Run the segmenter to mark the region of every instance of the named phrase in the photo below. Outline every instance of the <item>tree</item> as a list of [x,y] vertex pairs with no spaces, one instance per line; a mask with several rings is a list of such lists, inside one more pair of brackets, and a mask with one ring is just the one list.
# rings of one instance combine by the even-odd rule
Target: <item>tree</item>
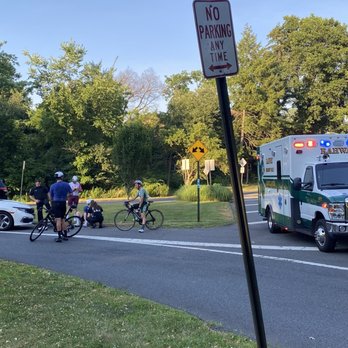
[[[16,71],[17,60],[15,56],[7,53],[3,50],[0,50],[0,119],[1,131],[0,142],[1,154],[0,177],[6,179],[7,184],[14,189],[18,188],[20,184],[22,163],[24,156],[25,146],[23,146],[24,136],[24,123],[28,116],[29,99],[27,97],[24,89],[25,85],[24,82],[19,80],[20,76]],[[0,48],[6,43],[0,43]]]
[[163,84],[153,70],[154,69],[147,69],[140,75],[130,69],[120,72],[117,76],[117,80],[123,85],[127,87],[128,91],[128,105],[131,118],[133,114],[137,114],[150,111],[154,109],[158,100],[161,96],[163,91]]
[[347,78],[348,64],[348,34],[346,26],[333,19],[325,19],[313,15],[302,19],[295,16],[284,16],[284,22],[271,31],[269,35],[270,41],[269,51],[277,62],[280,70],[279,78],[286,84],[283,101],[286,108],[286,115],[291,123],[290,131],[295,134],[302,133],[324,133],[330,131],[347,132],[348,126],[342,122],[344,117],[348,112],[347,102],[348,92]]
[[[181,165],[181,160],[190,156],[188,149],[197,140],[201,140],[205,146],[209,149],[209,158],[214,158],[221,171],[226,173],[228,169],[225,158],[225,152],[223,146],[223,133],[221,129],[221,123],[215,84],[213,80],[205,80],[200,72],[193,72],[190,74],[184,71],[180,74],[176,74],[166,79],[167,86],[166,90],[166,94],[169,101],[167,116],[164,122],[168,130],[165,136],[165,141],[171,148],[173,157],[177,164],[177,170],[181,173],[186,184],[190,184],[197,176],[197,167],[193,164],[188,175],[186,175],[180,171]],[[200,166],[203,167],[203,161],[200,161]]]
[[132,188],[134,180],[137,178],[144,178],[148,172],[151,161],[152,149],[153,132],[138,121],[134,122],[130,122],[125,124],[117,130],[114,139],[112,154],[113,161],[118,175],[121,179],[128,193],[128,197]]
[[280,101],[283,96],[284,90],[282,83],[278,79],[277,65],[272,62],[267,52],[257,41],[256,36],[252,31],[251,26],[246,26],[243,32],[242,38],[238,44],[239,73],[228,81],[230,90],[231,100],[233,104],[232,114],[234,121],[234,129],[239,151],[239,157],[252,158],[255,154],[255,149],[263,142],[270,141],[280,136],[282,132],[281,126],[284,122],[281,115],[281,106]]
[[[58,58],[45,59],[37,55],[26,53],[29,59],[31,88],[41,96],[42,101],[31,114],[31,124],[38,132],[37,137],[36,150],[42,154],[47,171],[52,172],[58,169],[64,170],[72,174],[78,173],[81,177],[81,182],[88,185],[100,185],[105,188],[113,186],[114,176],[114,169],[111,159],[112,140],[115,133],[122,124],[126,111],[127,104],[125,88],[114,78],[115,68],[102,70],[101,64],[83,63],[85,49],[72,42],[62,44],[63,56]],[[43,153],[42,149],[47,149]]]

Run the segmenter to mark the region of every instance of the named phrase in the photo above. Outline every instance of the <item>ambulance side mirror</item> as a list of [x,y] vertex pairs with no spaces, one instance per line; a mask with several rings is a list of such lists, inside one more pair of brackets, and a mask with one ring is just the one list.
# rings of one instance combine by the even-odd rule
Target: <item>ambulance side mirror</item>
[[296,177],[295,179],[294,177],[293,184],[293,189],[296,191],[300,191],[302,187],[302,182],[300,177]]

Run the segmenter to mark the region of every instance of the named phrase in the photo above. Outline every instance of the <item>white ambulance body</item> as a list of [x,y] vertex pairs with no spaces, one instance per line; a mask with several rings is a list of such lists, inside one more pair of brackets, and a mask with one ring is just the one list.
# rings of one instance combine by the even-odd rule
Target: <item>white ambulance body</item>
[[283,229],[305,233],[313,236],[320,251],[333,251],[338,238],[348,236],[348,134],[326,134],[324,135],[303,135],[289,136],[260,146],[258,150],[258,161],[259,213],[266,218],[270,232],[274,233]]

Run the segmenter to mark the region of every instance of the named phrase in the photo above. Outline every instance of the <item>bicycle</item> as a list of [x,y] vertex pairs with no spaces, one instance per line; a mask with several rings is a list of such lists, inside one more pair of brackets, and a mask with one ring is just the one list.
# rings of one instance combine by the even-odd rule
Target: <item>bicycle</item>
[[[35,226],[30,235],[30,241],[34,241],[39,238],[44,231],[49,231],[57,233],[56,228],[55,218],[51,210],[45,209],[47,213],[44,219],[43,219]],[[66,229],[67,233],[67,237],[70,238],[76,235],[81,230],[82,226],[82,218],[76,215],[68,217],[70,212],[74,209],[70,208],[67,213],[65,219]]]
[[[128,231],[132,229],[137,221],[141,226],[142,222],[141,214],[137,211],[137,207],[131,204],[127,201],[125,201],[124,204],[126,208],[121,210],[115,214],[114,219],[114,223],[117,228],[122,231]],[[155,230],[159,228],[163,225],[164,217],[161,211],[157,209],[148,209],[146,213],[146,227],[151,230]],[[154,201],[149,201],[148,208],[150,205]]]

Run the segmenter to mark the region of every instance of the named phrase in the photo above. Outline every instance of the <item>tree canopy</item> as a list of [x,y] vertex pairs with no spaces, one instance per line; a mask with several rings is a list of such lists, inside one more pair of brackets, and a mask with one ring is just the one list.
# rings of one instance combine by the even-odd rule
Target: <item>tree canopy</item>
[[[196,179],[197,165],[187,149],[199,139],[209,151],[199,163],[203,170],[205,159],[215,159],[218,180],[226,180],[228,168],[215,83],[204,78],[200,71],[182,71],[166,77],[163,84],[152,68],[138,74],[131,70],[117,71],[115,66],[104,68],[101,63],[85,62],[86,48],[72,41],[61,44],[61,56],[47,58],[25,51],[29,67],[28,78],[23,81],[17,71],[17,58],[3,50],[5,43],[0,43],[0,112],[2,161],[0,165],[0,175],[17,191],[20,183],[22,161],[26,161],[25,187],[31,186],[35,177],[40,177],[49,183],[55,170],[63,170],[68,176],[78,175],[85,187],[99,186],[105,189],[130,183],[136,177],[152,180],[162,180],[174,188],[183,183],[190,184]],[[228,79],[233,125],[239,156],[253,161],[257,145],[291,134],[307,133],[348,132],[348,37],[347,26],[331,18],[311,16],[304,18],[288,16],[269,33],[266,45],[259,43],[250,26],[246,26],[238,43],[239,73]],[[156,103],[161,95],[167,100],[167,112],[157,112]],[[190,170],[184,174],[181,170],[181,159],[191,158]],[[33,106],[30,97],[37,101]]]

